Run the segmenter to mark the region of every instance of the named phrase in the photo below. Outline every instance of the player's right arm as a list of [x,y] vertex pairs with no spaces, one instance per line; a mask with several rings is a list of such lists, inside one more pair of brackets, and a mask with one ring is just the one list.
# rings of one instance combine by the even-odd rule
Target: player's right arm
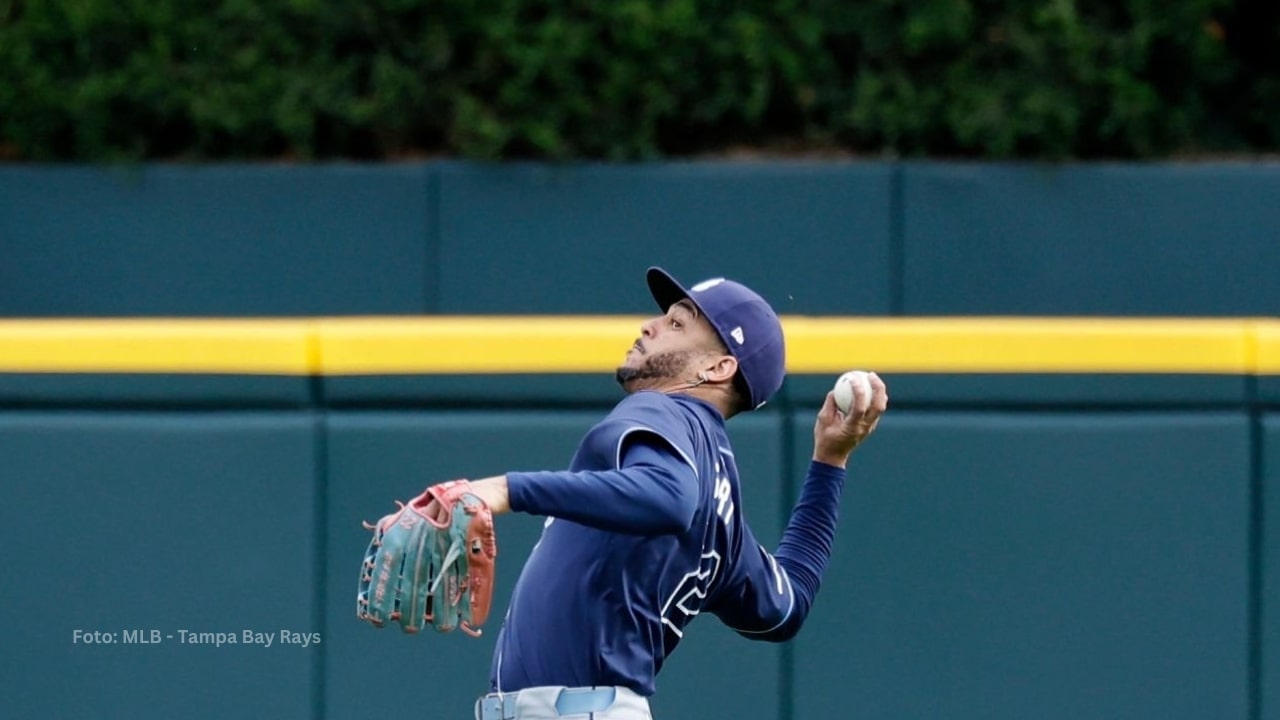
[[760,544],[746,525],[741,527],[741,543],[734,569],[709,609],[727,625],[749,639],[779,642],[787,640],[795,635],[803,624],[818,592],[834,543],[840,497],[845,479],[845,469],[815,461],[810,466],[800,496],[776,550],[772,554]]
[[870,377],[871,393],[855,390],[855,397],[847,417],[837,412],[833,396],[829,393],[815,423],[815,443],[814,454],[797,502],[776,551],[771,554],[756,542],[749,529],[744,526],[736,571],[714,602],[712,610],[729,626],[748,638],[772,641],[786,641],[799,631],[818,593],[833,546],[847,461],[853,450],[875,430],[880,417],[887,407],[887,388],[874,372]]

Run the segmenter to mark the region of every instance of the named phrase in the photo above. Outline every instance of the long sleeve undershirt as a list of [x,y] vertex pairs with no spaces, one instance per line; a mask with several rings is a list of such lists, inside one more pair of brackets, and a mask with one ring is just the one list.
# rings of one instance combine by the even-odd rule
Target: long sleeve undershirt
[[695,514],[699,493],[698,479],[692,467],[682,461],[665,442],[650,434],[637,434],[626,443],[620,469],[600,471],[551,471],[507,473],[509,497],[512,510],[531,514],[557,517],[601,530],[640,535],[655,535],[677,533],[688,529]]
[[814,461],[810,465],[798,500],[774,556],[779,565],[783,567],[791,581],[795,599],[795,606],[783,625],[760,640],[782,641],[794,636],[807,616],[820,587],[833,547],[843,486],[846,474],[844,469]]

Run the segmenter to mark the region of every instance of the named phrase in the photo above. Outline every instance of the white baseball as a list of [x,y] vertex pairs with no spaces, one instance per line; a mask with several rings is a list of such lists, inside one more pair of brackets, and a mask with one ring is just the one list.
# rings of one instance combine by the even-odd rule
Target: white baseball
[[837,380],[833,389],[834,398],[838,408],[843,413],[848,414],[854,398],[854,384],[861,386],[865,394],[869,397],[872,391],[868,372],[856,370],[844,373]]

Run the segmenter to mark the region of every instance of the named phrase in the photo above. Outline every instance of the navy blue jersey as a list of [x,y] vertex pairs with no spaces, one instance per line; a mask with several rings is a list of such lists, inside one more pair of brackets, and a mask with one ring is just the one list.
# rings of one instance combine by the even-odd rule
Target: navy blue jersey
[[546,525],[517,582],[497,644],[491,675],[491,690],[505,692],[543,685],[589,686],[620,685],[651,696],[655,677],[694,616],[709,611],[745,637],[782,641],[795,633],[808,610],[830,552],[844,471],[814,463],[777,555],[769,553],[755,540],[741,513],[739,474],[721,416],[713,406],[688,396],[646,391],[629,395],[583,438],[566,472],[507,473],[512,510],[548,516]]

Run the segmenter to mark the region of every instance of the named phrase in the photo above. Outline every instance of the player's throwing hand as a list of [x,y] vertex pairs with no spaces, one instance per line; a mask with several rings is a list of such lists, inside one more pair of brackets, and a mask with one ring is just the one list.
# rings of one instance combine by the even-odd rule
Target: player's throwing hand
[[828,392],[816,418],[814,430],[814,460],[838,467],[844,468],[850,455],[857,446],[873,433],[888,404],[887,386],[875,372],[868,374],[870,393],[862,384],[854,384],[852,401],[848,413],[839,413],[834,393]]

